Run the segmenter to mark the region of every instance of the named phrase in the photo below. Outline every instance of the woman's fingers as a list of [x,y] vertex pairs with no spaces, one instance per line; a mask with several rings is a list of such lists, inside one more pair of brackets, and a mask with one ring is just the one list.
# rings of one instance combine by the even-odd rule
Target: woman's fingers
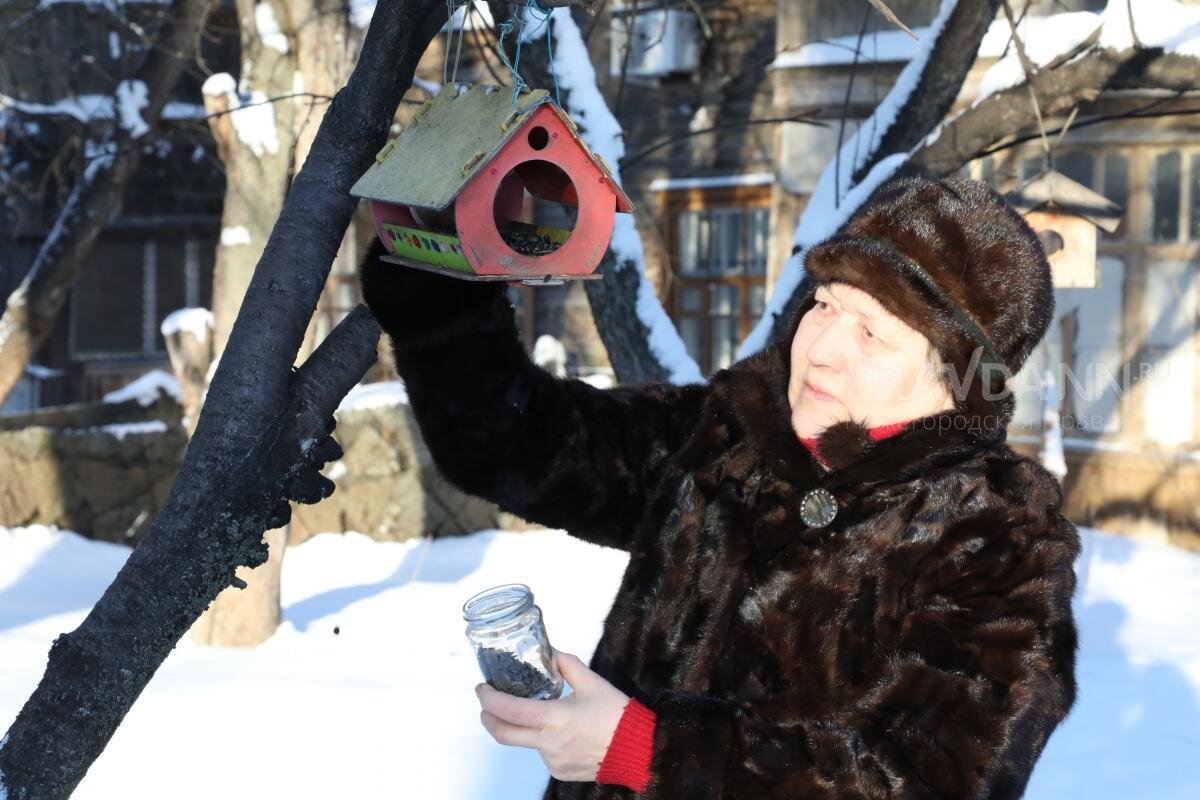
[[476,687],[476,693],[482,708],[494,716],[505,722],[522,727],[538,729],[544,724],[550,701],[535,700],[530,698],[520,698],[497,690],[486,684],[481,684]]
[[554,655],[555,663],[563,677],[577,693],[588,686],[595,673],[575,655],[555,650]]
[[536,729],[512,724],[493,715],[486,710],[482,710],[480,716],[482,724],[496,742],[505,745],[516,746],[537,749],[537,741],[540,731]]

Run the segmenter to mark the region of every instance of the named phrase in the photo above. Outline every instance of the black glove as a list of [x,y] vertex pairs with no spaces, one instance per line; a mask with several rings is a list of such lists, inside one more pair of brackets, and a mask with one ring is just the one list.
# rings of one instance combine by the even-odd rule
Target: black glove
[[511,322],[513,313],[503,281],[468,281],[415,268],[382,261],[380,257],[388,253],[377,237],[359,267],[359,277],[364,301],[382,327],[392,338],[397,348],[403,349],[410,337],[418,340],[461,332],[464,324],[482,331],[487,329],[487,320],[498,315],[502,321],[506,315]]

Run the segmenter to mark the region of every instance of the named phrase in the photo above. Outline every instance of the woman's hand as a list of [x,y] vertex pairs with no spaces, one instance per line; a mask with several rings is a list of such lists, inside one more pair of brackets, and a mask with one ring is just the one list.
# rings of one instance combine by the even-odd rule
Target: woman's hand
[[482,708],[480,717],[483,725],[495,740],[502,744],[536,749],[553,777],[562,781],[593,781],[629,698],[573,655],[554,651],[555,664],[574,691],[568,697],[557,700],[539,700],[516,697],[496,690],[484,682],[475,688]]

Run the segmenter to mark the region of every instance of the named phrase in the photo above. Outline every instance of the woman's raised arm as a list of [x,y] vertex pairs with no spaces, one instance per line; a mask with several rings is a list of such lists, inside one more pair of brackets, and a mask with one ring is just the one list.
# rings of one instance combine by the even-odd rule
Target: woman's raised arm
[[666,383],[601,390],[580,380],[556,378],[532,363],[520,342],[504,282],[467,282],[378,260],[384,249],[377,242],[359,268],[364,299],[390,338],[398,370],[405,383],[410,403],[433,459],[446,478],[465,491],[484,498],[525,519],[559,529],[598,544],[628,550],[648,497],[670,456],[698,421],[706,385],[677,386]]

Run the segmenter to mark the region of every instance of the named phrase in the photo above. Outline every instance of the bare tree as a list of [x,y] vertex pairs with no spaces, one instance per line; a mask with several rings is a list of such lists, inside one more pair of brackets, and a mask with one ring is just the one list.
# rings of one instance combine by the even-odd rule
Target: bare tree
[[[0,404],[19,381],[27,364],[52,331],[70,289],[80,275],[98,237],[140,161],[142,151],[137,142],[157,126],[163,110],[187,62],[191,60],[195,45],[214,0],[174,0],[153,46],[132,79],[119,83],[114,100],[113,122],[106,137],[71,192],[24,279],[8,299],[0,319]],[[12,26],[37,8],[17,0],[9,6],[0,6],[0,21]]]
[[79,628],[55,639],[45,674],[0,745],[0,769],[10,800],[69,797],[170,650],[220,591],[235,581],[235,568],[260,564],[266,556],[262,533],[287,521],[291,499],[315,503],[333,488],[316,470],[340,454],[329,436],[333,410],[375,359],[379,329],[363,307],[354,310],[297,371],[292,365],[355,204],[348,190],[384,143],[397,105],[411,82],[417,61],[445,19],[442,0],[382,0],[378,5],[358,63],[347,85],[335,96],[253,276],[176,483],[149,532]]
[[[853,191],[860,185],[877,184],[888,176],[916,172],[943,176],[990,152],[1037,135],[1037,117],[1064,114],[1112,89],[1151,88],[1180,93],[1200,88],[1200,61],[1138,44],[1119,50],[1104,46],[1099,32],[1033,71],[1024,82],[994,94],[963,111],[947,115],[977,54],[983,34],[1004,0],[943,0],[943,10],[950,14],[933,44],[916,85],[904,100],[890,126],[855,167],[851,184],[839,198],[843,203],[839,215],[848,218],[870,193]],[[796,285],[789,286],[786,296],[773,300],[760,326],[769,326],[768,340],[782,335],[785,322],[811,287],[807,275]],[[763,338],[753,335],[743,346],[743,354],[761,345]],[[1110,5],[1126,6],[1126,0],[1109,0]],[[809,204],[825,202],[828,198],[815,198]],[[813,207],[804,212],[820,213],[822,209]],[[889,169],[876,171],[887,160]],[[909,91],[900,85],[891,91]]]

